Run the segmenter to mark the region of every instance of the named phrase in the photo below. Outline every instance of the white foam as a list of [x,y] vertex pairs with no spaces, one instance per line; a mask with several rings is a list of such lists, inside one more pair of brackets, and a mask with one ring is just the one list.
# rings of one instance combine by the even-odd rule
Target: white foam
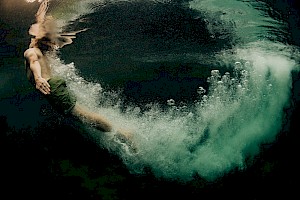
[[[171,108],[167,111],[162,111],[154,104],[149,106],[149,110],[142,113],[140,108],[130,107],[125,113],[120,110],[120,99],[118,93],[108,93],[97,83],[89,83],[80,76],[73,63],[65,64],[55,56],[51,62],[54,72],[65,77],[71,90],[75,92],[80,102],[86,105],[91,109],[104,115],[116,125],[134,131],[134,141],[138,150],[138,154],[130,154],[126,146],[118,145],[111,135],[96,141],[119,155],[132,173],[143,173],[145,167],[149,167],[157,177],[191,180],[196,173],[208,180],[213,180],[236,168],[244,169],[245,165],[245,159],[257,155],[261,144],[274,141],[281,128],[282,119],[284,115],[283,110],[289,103],[291,88],[291,73],[296,67],[296,62],[290,57],[293,53],[293,48],[283,44],[265,41],[248,42],[230,50],[225,50],[216,55],[216,59],[232,69],[232,73],[220,74],[219,69],[213,70],[208,80],[210,85],[208,91],[198,89],[199,99],[194,105],[181,106],[172,100],[166,102]],[[215,12],[216,1],[194,1],[190,4],[194,7],[205,8],[207,12]],[[259,14],[256,10],[248,8],[249,4],[243,4],[247,9],[241,12],[252,12],[250,16]],[[235,15],[228,15],[228,20],[237,22],[238,18],[232,19]],[[255,20],[251,22],[255,29]],[[231,9],[226,12],[236,12]]]

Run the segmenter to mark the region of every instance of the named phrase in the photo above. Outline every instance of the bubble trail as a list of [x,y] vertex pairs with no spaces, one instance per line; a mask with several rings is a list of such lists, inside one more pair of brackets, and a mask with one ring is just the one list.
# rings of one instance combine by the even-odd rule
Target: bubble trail
[[[245,159],[251,159],[258,154],[262,144],[273,142],[282,127],[284,114],[283,110],[289,105],[292,80],[291,74],[293,70],[299,70],[296,59],[292,59],[293,54],[297,54],[295,48],[278,42],[271,41],[267,39],[261,40],[261,36],[266,33],[265,24],[275,22],[259,16],[259,12],[249,5],[240,1],[227,0],[225,4],[218,4],[214,1],[203,1],[195,0],[190,3],[193,8],[209,13],[218,12],[223,6],[228,14],[223,16],[225,21],[232,21],[236,26],[238,36],[242,38],[241,43],[229,50],[224,51],[212,56],[218,62],[225,63],[229,70],[225,74],[220,73],[222,66],[211,71],[211,75],[207,79],[209,86],[206,90],[201,84],[195,92],[199,98],[193,105],[184,105],[171,99],[166,102],[168,109],[163,111],[157,104],[147,105],[148,110],[144,111],[138,107],[128,107],[125,112],[121,112],[120,104],[121,98],[118,92],[108,92],[97,83],[89,83],[79,76],[73,63],[65,64],[55,56],[51,61],[54,73],[58,73],[66,78],[70,89],[76,93],[80,102],[93,110],[106,116],[117,126],[134,130],[134,141],[138,150],[137,154],[132,153],[129,148],[118,141],[112,136],[108,134],[102,137],[92,131],[90,133],[99,144],[119,155],[132,173],[145,173],[149,168],[158,177],[189,181],[197,174],[207,180],[212,181],[237,168],[242,169],[246,168]],[[242,6],[239,12],[233,12],[229,5],[237,3]],[[280,28],[282,24],[272,24]],[[244,14],[240,21],[240,13]],[[211,29],[212,34],[216,29]]]

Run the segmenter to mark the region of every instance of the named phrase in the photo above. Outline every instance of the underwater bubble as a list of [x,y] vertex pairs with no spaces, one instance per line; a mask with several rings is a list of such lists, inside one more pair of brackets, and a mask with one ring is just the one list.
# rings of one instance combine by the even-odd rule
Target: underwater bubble
[[208,84],[209,83],[211,83],[211,78],[209,76],[207,79]]
[[133,114],[139,114],[141,111],[142,110],[138,107],[135,107],[133,110]]
[[197,90],[197,93],[200,94],[200,95],[205,93],[206,91],[203,87],[199,87]]
[[235,65],[235,69],[242,69],[242,63],[240,62],[235,62],[234,67]]
[[207,95],[203,95],[202,97],[202,101],[205,102],[208,100],[208,96]]
[[221,80],[224,82],[227,82],[228,80],[228,76],[224,75],[223,75]]
[[191,112],[189,112],[187,116],[189,118],[191,118],[195,115]]
[[224,85],[228,86],[230,83],[230,73],[228,72],[226,72],[222,77],[221,81],[225,84]]
[[167,103],[170,107],[171,106],[175,105],[175,100],[171,99],[169,99],[168,101],[167,99]]
[[211,72],[211,76],[216,77],[220,77],[220,73],[219,70],[212,70]]
[[247,76],[248,75],[248,71],[246,70],[242,70],[241,73],[243,76]]
[[246,68],[250,68],[251,67],[251,63],[248,61],[247,60],[244,64],[245,69]]

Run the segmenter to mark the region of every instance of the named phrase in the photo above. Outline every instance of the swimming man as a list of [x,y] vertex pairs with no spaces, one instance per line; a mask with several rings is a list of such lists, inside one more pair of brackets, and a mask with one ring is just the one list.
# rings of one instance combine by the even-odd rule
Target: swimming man
[[90,111],[78,104],[75,97],[68,89],[65,81],[61,78],[52,76],[50,66],[48,62],[47,53],[68,44],[72,43],[73,34],[68,34],[64,36],[57,33],[56,30],[54,21],[51,16],[46,16],[47,8],[48,10],[49,0],[44,0],[41,4],[36,16],[37,23],[33,24],[29,30],[29,33],[35,37],[31,39],[29,47],[24,53],[27,77],[31,83],[35,85],[36,89],[40,91],[45,97],[53,108],[58,112],[64,115],[68,115],[70,114],[80,119],[87,121],[95,126],[99,131],[108,132],[116,131],[121,138],[128,139],[131,134],[120,130],[116,130],[108,120],[99,114]]

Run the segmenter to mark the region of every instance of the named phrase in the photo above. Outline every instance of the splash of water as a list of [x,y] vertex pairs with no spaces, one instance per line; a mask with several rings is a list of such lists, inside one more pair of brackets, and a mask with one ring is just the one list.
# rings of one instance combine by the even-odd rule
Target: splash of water
[[[65,76],[71,90],[75,92],[80,103],[84,104],[91,109],[108,117],[114,124],[133,130],[135,134],[134,141],[138,149],[138,154],[130,154],[124,145],[121,149],[112,137],[108,136],[100,141],[102,145],[120,155],[133,173],[143,173],[145,168],[150,166],[154,174],[160,177],[173,178],[179,178],[183,180],[191,180],[196,173],[208,180],[213,180],[235,168],[245,168],[245,159],[257,155],[261,144],[273,141],[280,130],[283,116],[283,108],[288,105],[291,86],[291,71],[295,66],[295,62],[284,55],[263,50],[260,43],[253,43],[249,47],[236,50],[235,61],[231,61],[233,65],[233,70],[222,75],[218,70],[213,70],[208,80],[210,86],[207,92],[201,86],[198,91],[199,99],[194,105],[179,106],[173,99],[168,101],[170,107],[168,111],[163,111],[157,106],[151,105],[148,111],[142,113],[140,108],[136,107],[129,108],[124,114],[120,111],[118,94],[107,96],[103,95],[105,91],[100,84],[87,82],[79,76],[73,63],[65,65],[57,58],[51,61],[55,73]],[[223,59],[228,59],[228,55],[222,55]],[[274,44],[264,44],[263,46],[272,45]]]
[[134,159],[126,158],[127,165],[135,171],[142,169],[146,164],[152,167],[154,173],[158,176],[171,178],[190,179],[196,174],[200,175],[208,180],[212,180],[235,168],[245,168],[245,159],[257,155],[261,144],[273,141],[280,130],[283,116],[283,109],[288,103],[291,86],[291,71],[295,65],[294,61],[273,52],[266,52],[254,43],[251,47],[236,50],[236,60],[232,74],[228,72],[223,75],[217,70],[213,70],[208,80],[210,85],[208,93],[203,95],[203,89],[199,87],[200,99],[195,104],[195,108],[175,106],[172,101],[170,111],[163,113],[155,107],[141,117],[131,117],[140,122],[134,125],[138,127],[139,133],[136,138],[140,153],[138,162]]
[[[132,173],[144,173],[149,167],[156,176],[166,178],[178,178],[182,180],[191,180],[195,174],[212,181],[236,168],[242,169],[246,167],[245,160],[254,157],[258,153],[261,144],[272,142],[280,130],[284,114],[283,110],[289,103],[291,88],[291,72],[297,68],[296,61],[291,58],[294,49],[278,42],[270,42],[267,37],[263,40],[256,40],[266,34],[266,29],[262,28],[260,22],[271,24],[270,19],[267,23],[261,17],[253,18],[242,18],[243,23],[249,20],[248,27],[241,27],[239,18],[232,14],[237,12],[232,10],[227,10],[227,20],[232,21],[236,24],[237,35],[243,39],[240,45],[230,51],[225,50],[214,56],[231,70],[222,75],[218,69],[213,70],[208,78],[209,88],[206,92],[201,86],[194,92],[199,94],[199,100],[192,105],[181,105],[171,99],[166,103],[170,106],[168,110],[161,110],[156,104],[148,105],[149,109],[142,112],[139,107],[129,107],[125,113],[120,111],[120,98],[117,92],[106,96],[107,92],[97,83],[89,83],[79,76],[74,64],[65,64],[55,56],[51,62],[54,73],[65,76],[69,86],[76,94],[79,101],[95,111],[105,115],[116,125],[130,129],[134,131],[134,141],[138,150],[137,154],[130,153],[126,147],[109,135],[98,141],[100,145],[110,149],[121,157]],[[209,13],[214,13],[217,3],[213,1],[201,1],[195,0],[190,4],[195,8],[204,10]],[[231,3],[238,2],[250,16],[259,15],[257,11],[243,2],[230,0]],[[98,134],[94,134],[95,139],[100,138]],[[229,5],[224,3],[217,8]]]

